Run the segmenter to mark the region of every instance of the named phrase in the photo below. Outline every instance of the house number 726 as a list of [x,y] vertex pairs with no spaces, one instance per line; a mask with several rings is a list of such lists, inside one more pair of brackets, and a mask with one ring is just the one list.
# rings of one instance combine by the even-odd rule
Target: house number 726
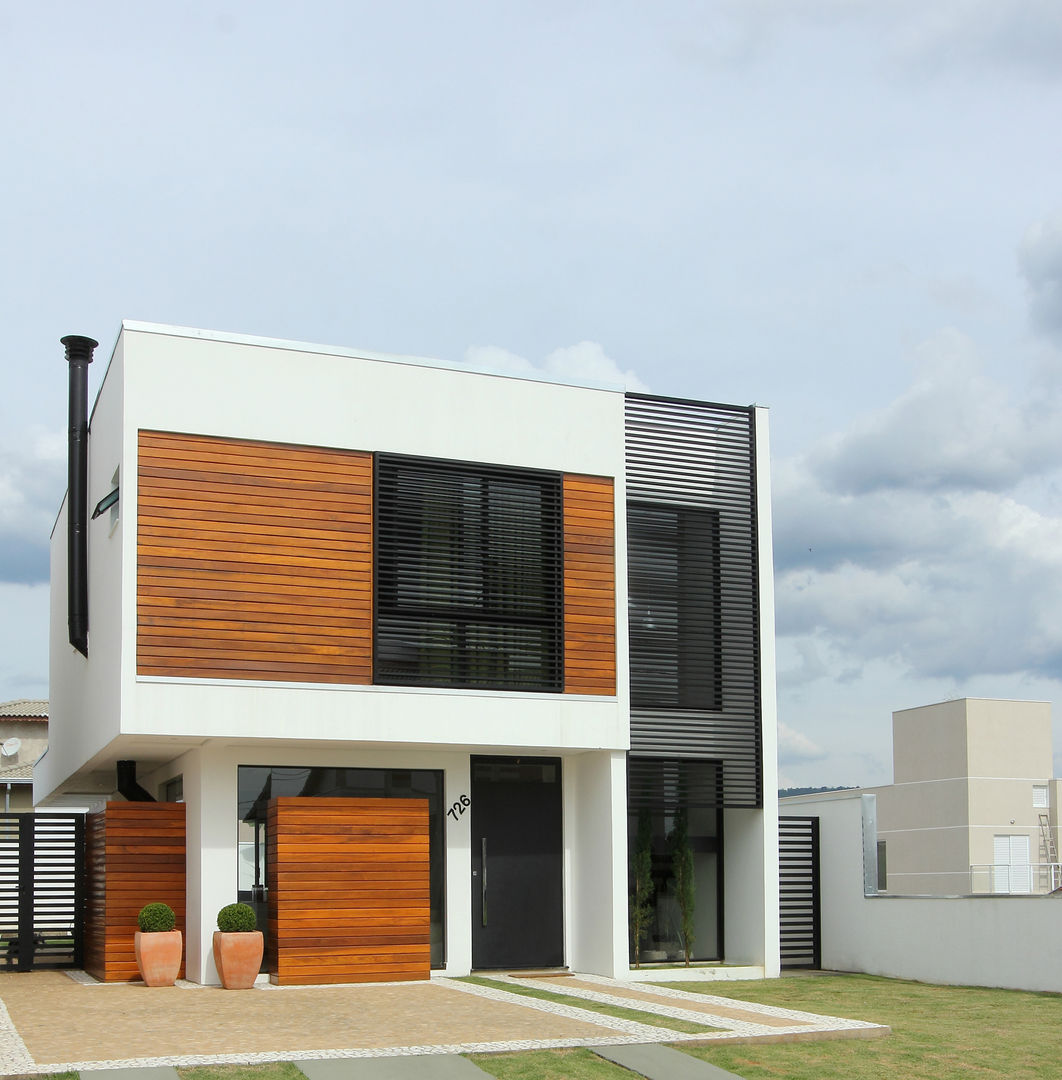
[[447,811],[448,816],[450,816],[456,821],[465,814],[471,803],[469,796],[463,794],[458,801],[455,801]]

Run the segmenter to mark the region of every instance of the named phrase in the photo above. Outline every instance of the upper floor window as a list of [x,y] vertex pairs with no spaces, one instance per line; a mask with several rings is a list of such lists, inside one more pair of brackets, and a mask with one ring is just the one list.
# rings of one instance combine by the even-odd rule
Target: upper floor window
[[722,681],[719,522],[716,510],[632,502],[627,509],[628,541],[631,704],[646,708],[677,708],[713,711],[722,708]]
[[562,690],[562,504],[560,475],[523,469],[377,454],[375,484],[375,589],[374,682],[381,684],[552,691]]
[[1033,808],[1044,809],[1049,808],[1048,785],[1033,784]]

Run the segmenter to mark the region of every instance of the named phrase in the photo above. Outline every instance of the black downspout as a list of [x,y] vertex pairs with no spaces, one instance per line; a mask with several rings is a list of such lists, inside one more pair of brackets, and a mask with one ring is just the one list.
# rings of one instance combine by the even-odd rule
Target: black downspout
[[87,511],[88,417],[88,366],[99,343],[88,337],[70,335],[61,339],[69,366],[68,503],[68,615],[70,644],[87,658],[88,654]]
[[158,801],[136,781],[136,762],[132,760],[120,760],[116,762],[117,780],[116,790],[126,799],[133,802],[153,802]]

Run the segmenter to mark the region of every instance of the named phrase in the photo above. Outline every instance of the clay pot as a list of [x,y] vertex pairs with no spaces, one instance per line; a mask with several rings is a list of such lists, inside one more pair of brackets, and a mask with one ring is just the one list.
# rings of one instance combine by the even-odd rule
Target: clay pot
[[253,987],[260,970],[263,955],[264,941],[263,932],[256,930],[243,932],[229,932],[215,931],[213,935],[213,955],[218,974],[225,989],[245,989]]
[[183,952],[181,931],[174,930],[166,932],[136,932],[134,940],[136,958],[140,974],[148,987],[173,986],[180,970]]

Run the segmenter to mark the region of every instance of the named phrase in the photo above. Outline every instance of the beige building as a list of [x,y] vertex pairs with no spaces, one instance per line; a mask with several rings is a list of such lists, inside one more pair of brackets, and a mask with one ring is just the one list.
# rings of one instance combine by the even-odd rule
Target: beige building
[[0,703],[0,810],[6,812],[25,812],[33,809],[32,785],[33,765],[47,749],[48,735],[48,701],[22,699]]
[[962,895],[974,893],[1046,893],[1062,885],[1058,856],[1059,834],[1058,810],[1062,781],[1053,779],[1051,703],[970,698],[960,699],[893,712],[894,784],[865,790],[877,796],[878,891],[908,895]]

